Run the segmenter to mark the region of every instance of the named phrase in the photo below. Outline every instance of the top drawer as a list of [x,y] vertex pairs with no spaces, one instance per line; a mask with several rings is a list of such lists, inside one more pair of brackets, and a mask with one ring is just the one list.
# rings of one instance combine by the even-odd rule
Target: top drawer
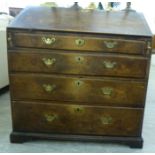
[[19,47],[38,48],[56,49],[71,50],[90,51],[107,52],[111,52],[135,54],[143,54],[146,48],[146,44],[145,41],[129,40],[114,38],[109,38],[89,36],[77,34],[76,35],[66,34],[61,34],[45,33],[35,33],[33,34],[29,33],[17,32],[12,34],[13,39],[12,37],[13,42],[13,46]]

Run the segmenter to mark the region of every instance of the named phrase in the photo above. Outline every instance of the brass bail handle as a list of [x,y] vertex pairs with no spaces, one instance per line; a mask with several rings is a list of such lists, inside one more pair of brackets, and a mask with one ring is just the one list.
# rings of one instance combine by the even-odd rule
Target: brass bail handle
[[112,49],[116,47],[117,43],[116,41],[104,41],[105,46],[109,49]]
[[101,90],[103,94],[103,95],[107,96],[111,96],[113,92],[113,88],[109,87],[105,87],[101,88]]
[[58,118],[59,117],[55,114],[44,114],[44,116],[47,122],[52,122]]
[[53,92],[55,90],[56,86],[55,84],[49,85],[51,84],[43,84],[42,86],[45,91],[49,93]]
[[103,116],[102,118],[101,116],[101,121],[103,125],[107,125],[112,124],[113,120],[111,116]]
[[55,64],[56,60],[55,58],[42,58],[43,63],[48,67],[49,67]]
[[109,69],[113,69],[117,64],[116,62],[107,61],[103,61],[103,64],[105,68]]
[[148,42],[147,45],[147,49],[150,50],[152,49],[152,46],[151,42]]
[[47,45],[51,45],[55,43],[56,42],[56,38],[54,37],[42,37],[42,39],[43,43]]

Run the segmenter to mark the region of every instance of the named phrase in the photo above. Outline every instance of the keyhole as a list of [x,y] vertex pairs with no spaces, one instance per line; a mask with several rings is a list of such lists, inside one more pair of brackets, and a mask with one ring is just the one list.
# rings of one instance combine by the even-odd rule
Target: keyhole
[[81,39],[76,39],[78,40],[75,40],[76,45],[79,46],[83,46],[85,42],[85,41]]
[[75,110],[78,112],[81,110],[78,108]]
[[80,39],[79,42],[80,46],[82,42],[81,41]]
[[77,63],[82,64],[84,61],[84,57],[80,56],[76,56],[78,57],[75,57]]
[[78,81],[75,81],[76,86],[79,86],[77,87],[81,86],[82,82],[83,81],[76,80]]
[[78,87],[80,84],[79,80],[77,83]]
[[81,107],[76,107],[74,110],[74,111],[80,113],[78,112],[83,112],[84,109]]

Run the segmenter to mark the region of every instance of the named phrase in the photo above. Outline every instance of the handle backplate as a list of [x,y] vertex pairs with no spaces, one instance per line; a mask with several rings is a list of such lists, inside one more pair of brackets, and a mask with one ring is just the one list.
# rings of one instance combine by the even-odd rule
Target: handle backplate
[[105,117],[101,117],[101,121],[103,125],[107,125],[112,124],[112,122],[113,120],[111,116],[103,116]]
[[103,61],[103,64],[105,68],[109,69],[113,69],[117,64],[116,62],[107,61]]
[[47,45],[51,45],[55,43],[56,42],[56,38],[52,37],[42,37],[42,39],[43,43]]
[[52,122],[56,119],[57,119],[58,116],[55,114],[44,114],[44,116],[47,122]]
[[113,92],[113,88],[109,87],[105,87],[101,88],[103,95],[107,96],[111,96]]
[[56,59],[54,58],[42,58],[43,63],[48,67],[52,66],[52,64],[53,66],[56,61]]
[[115,41],[104,41],[104,43],[108,49],[112,49],[116,47],[115,46],[117,45],[117,42]]
[[45,91],[49,93],[53,92],[56,87],[56,85],[52,84],[54,85],[47,84],[43,84],[43,86],[42,86]]

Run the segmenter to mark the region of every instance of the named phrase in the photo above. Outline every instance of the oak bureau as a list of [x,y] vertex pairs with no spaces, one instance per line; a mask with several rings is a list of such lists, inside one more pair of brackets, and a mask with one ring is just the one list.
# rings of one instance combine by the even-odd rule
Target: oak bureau
[[55,8],[39,7],[30,7],[23,10],[7,28],[8,52],[10,86],[13,130],[10,136],[11,142],[17,143],[21,143],[28,140],[39,139],[74,140],[122,143],[132,147],[137,147],[141,148],[143,146],[142,131],[145,103],[149,73],[152,39],[152,35],[143,15],[133,11],[121,11],[115,12],[89,11],[78,9]]

